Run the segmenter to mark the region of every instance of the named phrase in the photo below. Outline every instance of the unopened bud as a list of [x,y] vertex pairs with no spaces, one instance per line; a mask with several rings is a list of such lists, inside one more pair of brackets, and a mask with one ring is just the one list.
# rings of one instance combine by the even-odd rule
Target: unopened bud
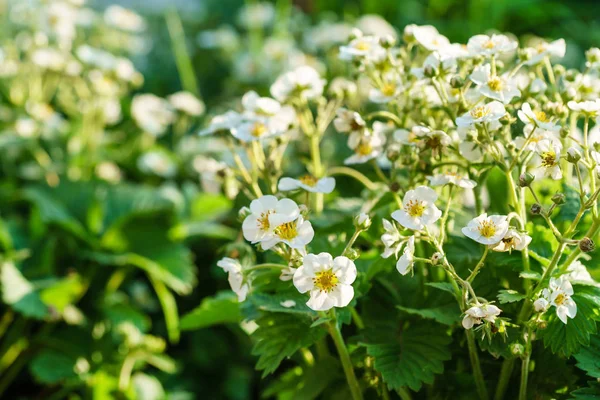
[[543,330],[547,328],[547,321],[542,320],[538,322],[538,328],[539,330]]
[[386,157],[392,162],[396,161],[399,157],[400,155],[401,147],[397,144],[393,144],[388,147],[388,148],[386,152]]
[[534,215],[538,215],[540,214],[542,210],[542,206],[540,204],[536,203],[535,203],[531,206],[530,212]]
[[443,258],[444,257],[442,253],[438,252],[437,252],[433,254],[431,258],[431,261],[433,265],[437,265]]
[[434,66],[428,65],[424,67],[424,73],[425,77],[431,78],[436,76],[437,75],[437,71]]
[[241,208],[238,213],[238,220],[241,222],[249,215],[251,214],[251,210],[247,207],[246,208],[245,206]]
[[519,49],[517,53],[520,61],[528,61],[531,57],[532,54],[528,51],[525,49]]
[[348,248],[343,254],[343,255],[353,261],[359,258],[360,257],[360,253],[359,250],[352,248]]
[[580,151],[574,147],[570,147],[567,151],[567,154],[566,158],[568,162],[575,164],[580,160],[582,156]]
[[450,86],[453,88],[458,89],[462,88],[464,84],[464,80],[461,76],[457,75],[453,75],[450,81]]
[[301,204],[297,207],[299,207],[299,211],[302,216],[306,218],[309,212],[309,208],[305,204]]
[[587,62],[591,64],[595,64],[599,62],[600,62],[600,49],[598,48],[589,48],[591,49],[587,50],[585,54]]
[[354,218],[354,225],[357,229],[362,230],[368,230],[371,225],[372,221],[368,214],[364,213],[361,213]]
[[519,186],[522,187],[526,187],[530,186],[533,181],[534,181],[535,177],[534,175],[528,172],[527,173],[521,174],[519,177]]
[[566,138],[570,135],[570,131],[569,128],[563,126],[563,128],[562,126],[559,132],[562,139]]
[[399,191],[401,187],[399,183],[395,181],[390,183],[389,188],[391,192],[395,193]]
[[385,36],[380,38],[380,45],[385,48],[392,48],[396,44],[396,40],[393,36],[389,35],[385,35]]
[[595,244],[593,240],[587,237],[585,237],[579,241],[579,248],[582,252],[586,253],[591,252],[595,249]]
[[514,343],[510,345],[510,350],[513,355],[518,356],[522,355],[523,354],[525,349],[523,345],[519,343]]
[[562,205],[566,203],[566,196],[562,193],[555,193],[551,198],[552,202],[557,205]]

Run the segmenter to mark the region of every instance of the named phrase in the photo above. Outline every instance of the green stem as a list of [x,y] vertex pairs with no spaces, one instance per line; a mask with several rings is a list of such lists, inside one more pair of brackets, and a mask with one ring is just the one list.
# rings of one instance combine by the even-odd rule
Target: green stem
[[489,251],[489,247],[485,245],[484,252],[478,263],[467,279],[467,282],[471,283],[477,275],[478,274],[480,269],[483,267],[484,263]]
[[488,394],[487,390],[481,369],[475,341],[473,331],[471,330],[465,330],[466,335],[470,359],[473,371],[473,375],[480,400],[488,400]]
[[527,345],[526,353],[522,360],[522,364],[520,385],[519,394],[519,400],[527,400],[527,388],[528,380],[529,368],[531,353],[531,345],[529,336],[531,335],[531,332],[528,332]]
[[335,175],[346,175],[351,177],[355,179],[361,183],[369,190],[374,191],[377,187],[377,185],[363,174],[351,168],[345,167],[333,167],[328,170],[328,175],[332,176]]
[[509,382],[511,377],[514,366],[514,358],[505,359],[502,365],[501,371],[495,393],[494,400],[501,400],[503,399]]
[[180,76],[182,87],[186,90],[197,96],[200,95],[196,78],[194,72],[193,64],[189,55],[187,48],[185,34],[181,20],[175,8],[171,8],[166,13],[165,18],[178,71]]
[[[323,167],[321,160],[320,149],[320,136],[314,132],[310,137],[310,145],[311,157],[313,165],[313,175],[318,179],[322,177],[324,172]],[[322,193],[315,193],[315,210],[317,215],[321,213],[323,209],[323,200],[324,198]]]
[[402,400],[412,400],[412,397],[409,391],[406,389],[402,387],[400,387],[397,391],[398,394]]
[[273,268],[282,269],[288,268],[288,266],[286,265],[274,263],[262,263],[264,264],[260,264],[247,268],[244,269],[244,272],[248,272],[263,269],[269,269]]
[[363,398],[361,389],[356,377],[349,354],[338,326],[337,322],[335,321],[328,323],[328,331],[333,340],[339,355],[340,360],[342,364],[353,400],[362,400]]

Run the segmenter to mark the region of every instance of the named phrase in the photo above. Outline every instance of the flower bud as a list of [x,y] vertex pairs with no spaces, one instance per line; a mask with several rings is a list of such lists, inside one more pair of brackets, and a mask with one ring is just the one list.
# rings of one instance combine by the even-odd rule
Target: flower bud
[[352,248],[350,248],[344,252],[343,255],[353,261],[359,258],[360,257],[360,253],[359,250]]
[[385,35],[385,36],[380,38],[380,45],[385,48],[390,48],[394,47],[396,43],[396,39],[393,36],[389,35]]
[[386,157],[392,162],[396,161],[399,157],[400,155],[401,147],[397,144],[393,144],[388,147],[388,148],[386,152]]
[[586,253],[591,252],[595,249],[595,244],[593,240],[587,237],[585,237],[579,241],[579,248],[582,252]]
[[301,215],[306,218],[309,212],[309,208],[304,204],[300,204],[298,207]]
[[573,147],[571,147],[567,150],[567,154],[566,158],[568,162],[575,164],[580,160],[582,156],[579,150]]
[[238,213],[238,220],[241,222],[249,215],[251,214],[251,210],[247,207],[245,206],[241,208]]
[[428,65],[424,67],[424,76],[430,78],[434,77],[437,75],[437,71],[434,66]]
[[531,57],[532,54],[526,49],[518,49],[518,52],[517,52],[519,60],[522,61],[528,61]]
[[538,215],[540,214],[542,210],[542,206],[540,204],[536,203],[535,203],[531,206],[530,212],[534,215]]
[[535,311],[539,313],[542,313],[546,311],[550,305],[550,304],[545,298],[541,297],[540,296],[533,304]]
[[354,225],[357,229],[362,230],[368,230],[371,225],[372,221],[369,215],[365,213],[361,213],[354,218]]
[[437,265],[443,258],[444,256],[442,253],[438,252],[437,252],[433,254],[431,258],[431,261],[433,265]]
[[559,132],[562,139],[563,137],[563,139],[568,137],[570,133],[569,129],[567,127],[563,126],[563,128],[562,126]]
[[539,330],[543,330],[547,328],[547,321],[542,320],[538,322],[538,328]]
[[519,183],[518,183],[520,187],[529,187],[532,182],[534,181],[535,177],[534,175],[528,172],[527,173],[521,174],[519,178]]
[[463,87],[464,83],[464,79],[461,76],[457,75],[453,75],[450,81],[450,86],[455,89],[459,89]]
[[394,193],[398,192],[400,189],[400,184],[398,182],[394,181],[395,182],[391,182],[389,186],[390,191]]
[[562,205],[566,203],[566,196],[562,193],[555,193],[551,198],[552,202],[557,205]]
[[523,345],[519,343],[512,343],[510,346],[510,350],[513,355],[518,356],[522,355],[523,354],[525,349]]
[[587,62],[590,64],[595,64],[600,62],[600,49],[598,48],[589,48],[591,49],[587,50],[585,54]]

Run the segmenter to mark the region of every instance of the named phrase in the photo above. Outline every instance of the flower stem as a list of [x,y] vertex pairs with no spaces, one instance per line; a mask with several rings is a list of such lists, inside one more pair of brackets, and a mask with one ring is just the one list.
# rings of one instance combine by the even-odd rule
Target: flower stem
[[[310,148],[311,156],[313,167],[313,175],[318,179],[323,176],[323,166],[321,161],[320,148],[320,136],[314,132],[310,137]],[[321,213],[323,209],[323,193],[315,193],[315,210],[317,214]]]
[[483,255],[476,266],[467,279],[468,282],[471,283],[479,272],[479,271],[482,267],[487,256],[489,251],[489,247],[485,246]]
[[469,330],[465,330],[466,335],[470,359],[473,371],[473,375],[480,400],[488,400],[488,394],[487,390],[481,369],[475,341],[473,331]]
[[333,340],[339,355],[340,360],[342,364],[353,400],[362,400],[363,398],[362,393],[353,368],[349,353],[347,349],[340,331],[336,321],[328,323],[328,331]]
[[528,328],[526,339],[526,348],[524,356],[523,354],[522,364],[520,385],[519,394],[519,400],[527,400],[527,388],[528,380],[529,368],[531,353],[531,332]]
[[367,189],[372,191],[376,189],[377,185],[363,174],[351,168],[345,167],[333,167],[328,170],[328,175],[346,175],[351,177],[355,179],[364,185]]
[[514,358],[508,358],[503,361],[500,375],[498,381],[494,398],[494,400],[503,400],[505,392],[511,377],[514,366]]

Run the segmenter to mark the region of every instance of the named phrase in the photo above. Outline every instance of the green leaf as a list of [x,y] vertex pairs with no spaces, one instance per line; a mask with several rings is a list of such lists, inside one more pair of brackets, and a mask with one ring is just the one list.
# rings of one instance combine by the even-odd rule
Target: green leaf
[[238,231],[222,224],[210,222],[186,222],[178,225],[172,228],[169,233],[169,237],[174,240],[183,240],[192,237],[201,237],[215,239],[234,240],[238,233]]
[[545,346],[550,348],[554,354],[558,353],[569,358],[573,354],[578,352],[582,346],[588,346],[590,343],[590,336],[597,332],[597,320],[600,320],[600,316],[598,300],[598,289],[590,286],[575,285],[575,294],[571,297],[577,303],[577,314],[575,318],[569,319],[567,325],[560,321],[556,315],[554,306],[546,314],[550,314],[547,328],[539,332],[540,337],[542,338]]
[[501,304],[511,303],[520,301],[526,298],[526,296],[514,290],[500,290],[498,295],[498,299]]
[[85,285],[82,281],[80,276],[76,274],[71,275],[58,281],[45,289],[41,290],[40,295],[41,300],[47,305],[53,307],[60,312],[61,312],[69,305],[76,301],[81,295],[85,289]]
[[453,302],[442,306],[430,308],[413,308],[398,306],[396,307],[399,309],[410,314],[417,315],[427,319],[431,319],[445,325],[452,325],[459,321],[461,312],[457,303]]
[[445,291],[453,295],[455,294],[454,289],[451,283],[447,282],[427,282],[426,285],[429,286]]
[[290,357],[302,347],[308,347],[320,339],[325,336],[326,331],[320,327],[312,328],[310,326],[312,322],[310,318],[297,315],[278,313],[271,313],[256,320],[258,327],[251,337],[256,341],[251,353],[259,357],[256,367],[259,370],[263,370],[263,377],[275,371],[283,360]]
[[443,362],[452,358],[449,346],[451,338],[442,326],[429,323],[420,325],[412,325],[405,329],[397,315],[392,312],[385,312],[374,319],[365,321],[367,327],[364,336],[367,354],[375,358],[374,365],[375,369],[380,372],[385,381],[393,391],[408,386],[411,390],[418,391],[425,384],[432,384],[435,374],[441,374],[444,370]]
[[151,325],[151,319],[145,314],[126,303],[112,303],[106,304],[103,308],[104,313],[109,321],[115,326],[117,326],[122,323],[127,322],[131,323],[143,333],[147,332]]
[[571,400],[600,400],[600,383],[593,381],[588,381],[588,387],[581,388],[571,392]]
[[229,212],[233,206],[231,201],[224,196],[219,194],[200,193],[192,202],[191,209],[191,218],[196,221],[214,220]]
[[181,318],[180,325],[180,330],[193,330],[205,328],[219,324],[232,323],[237,323],[241,321],[242,317],[236,295],[230,291],[217,293],[214,297],[205,298],[199,306]]
[[77,377],[74,368],[75,368],[76,360],[61,352],[50,349],[45,349],[40,352],[32,361],[30,365],[30,370],[37,381],[47,384],[55,384],[63,380]]
[[21,313],[25,316],[40,319],[45,318],[48,313],[48,309],[41,299],[33,284],[27,280],[12,262],[5,262],[1,265],[0,280],[2,291],[2,298],[5,303],[9,305],[15,310]]
[[[247,298],[258,310],[264,311],[300,314],[305,314],[314,317],[318,316],[316,312],[312,310],[306,305],[307,299],[306,295],[300,294],[294,287],[293,291],[288,291],[285,293],[270,294],[264,293],[254,293]],[[287,306],[286,302],[292,301],[296,304]]]
[[163,311],[166,327],[170,343],[177,343],[180,337],[179,324],[179,316],[176,302],[174,296],[164,284],[164,283],[150,276],[150,281],[155,290]]
[[598,356],[600,353],[600,335],[595,335],[591,337],[589,346],[582,347],[578,354],[573,355],[577,361],[577,367],[583,370],[591,377],[596,378],[600,378],[600,357]]

